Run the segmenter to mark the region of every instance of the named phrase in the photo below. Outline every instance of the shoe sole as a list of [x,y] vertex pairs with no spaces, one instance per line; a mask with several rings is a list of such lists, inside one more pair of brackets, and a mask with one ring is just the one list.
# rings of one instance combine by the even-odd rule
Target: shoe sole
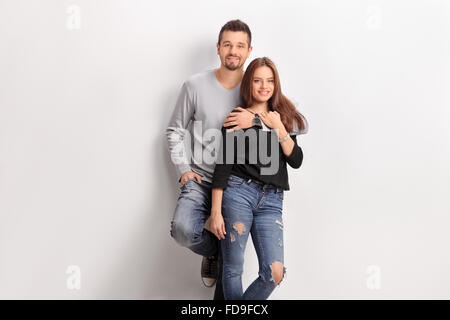
[[213,284],[215,284],[217,280],[213,278],[206,278],[202,277],[202,280],[203,284],[207,287],[211,287],[215,285]]

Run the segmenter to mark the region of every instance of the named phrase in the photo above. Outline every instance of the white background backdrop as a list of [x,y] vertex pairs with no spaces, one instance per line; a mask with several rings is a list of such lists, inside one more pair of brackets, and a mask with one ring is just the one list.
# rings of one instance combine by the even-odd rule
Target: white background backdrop
[[[179,190],[163,134],[182,83],[191,74],[219,66],[215,46],[221,25],[237,17],[248,23],[252,31],[254,49],[247,63],[256,57],[269,56],[277,63],[285,94],[297,103],[311,125],[309,133],[298,138],[305,155],[302,168],[290,171],[291,191],[286,193],[284,214],[286,278],[270,299],[383,299],[450,298],[450,237],[448,233],[450,221],[450,111],[449,107],[450,1],[425,0],[363,1],[359,0],[259,1],[176,1],[50,0],[44,1],[0,0],[0,298],[77,299],[211,299],[214,288],[205,288],[200,281],[200,257],[177,245],[168,233]],[[257,276],[256,256],[250,240],[246,255],[244,287]]]

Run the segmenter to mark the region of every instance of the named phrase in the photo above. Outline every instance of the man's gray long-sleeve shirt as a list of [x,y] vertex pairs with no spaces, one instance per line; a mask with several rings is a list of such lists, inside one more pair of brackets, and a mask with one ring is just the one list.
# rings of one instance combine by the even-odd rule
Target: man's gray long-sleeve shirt
[[170,155],[176,169],[178,182],[184,172],[191,171],[198,173],[206,182],[212,182],[215,165],[215,161],[211,161],[207,156],[218,156],[213,149],[217,150],[220,143],[222,125],[226,117],[234,107],[241,106],[240,91],[240,84],[229,90],[225,89],[218,81],[213,70],[209,70],[189,77],[183,84],[170,120],[166,133]]

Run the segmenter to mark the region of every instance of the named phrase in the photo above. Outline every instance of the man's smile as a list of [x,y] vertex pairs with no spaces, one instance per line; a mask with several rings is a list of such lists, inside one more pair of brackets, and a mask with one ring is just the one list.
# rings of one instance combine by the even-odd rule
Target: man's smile
[[241,59],[238,57],[228,56],[227,59],[228,61],[233,62],[237,62]]

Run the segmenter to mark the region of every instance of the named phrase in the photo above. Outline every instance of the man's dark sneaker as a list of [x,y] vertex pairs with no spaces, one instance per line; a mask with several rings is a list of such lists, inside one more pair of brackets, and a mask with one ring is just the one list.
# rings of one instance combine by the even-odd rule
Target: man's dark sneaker
[[216,287],[214,295],[213,300],[225,300],[224,294],[223,292],[222,275],[223,271],[222,268],[223,258],[221,253],[221,249],[219,246],[219,256],[218,260],[219,270],[217,279],[216,283]]
[[216,283],[219,271],[219,269],[218,256],[214,256],[210,257],[203,257],[202,261],[201,270],[201,275],[203,283],[206,287],[212,287]]

